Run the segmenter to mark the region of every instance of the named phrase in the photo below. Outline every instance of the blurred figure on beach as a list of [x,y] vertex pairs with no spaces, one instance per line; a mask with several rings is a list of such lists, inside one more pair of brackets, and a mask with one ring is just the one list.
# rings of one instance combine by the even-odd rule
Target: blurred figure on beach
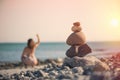
[[73,25],[71,29],[73,32],[67,39],[66,43],[71,46],[67,51],[66,53],[67,57],[71,57],[71,58],[75,56],[83,57],[89,53],[93,52],[92,51],[90,47],[86,44],[86,39],[84,33],[83,34],[82,29],[80,25],[80,22],[77,22],[73,23]]
[[33,67],[38,64],[37,58],[35,56],[35,51],[37,47],[38,47],[40,43],[40,39],[38,33],[36,36],[38,41],[36,42],[32,39],[28,39],[27,45],[28,46],[24,48],[21,58],[22,62],[25,66],[27,69],[27,66],[32,66]]

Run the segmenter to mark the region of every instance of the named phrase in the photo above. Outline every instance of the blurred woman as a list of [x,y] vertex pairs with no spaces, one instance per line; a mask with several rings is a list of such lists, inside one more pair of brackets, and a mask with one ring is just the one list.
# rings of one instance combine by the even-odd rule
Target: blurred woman
[[24,48],[21,58],[22,62],[25,66],[27,69],[27,66],[32,66],[33,67],[38,64],[37,58],[35,57],[35,53],[36,49],[40,43],[40,39],[38,34],[36,35],[38,40],[36,43],[33,39],[28,39],[27,45],[28,46]]

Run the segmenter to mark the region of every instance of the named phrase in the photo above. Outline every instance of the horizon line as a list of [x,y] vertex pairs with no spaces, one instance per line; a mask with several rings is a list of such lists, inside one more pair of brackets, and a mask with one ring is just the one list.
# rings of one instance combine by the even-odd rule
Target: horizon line
[[[64,41],[43,41],[40,43],[67,43]],[[120,41],[88,41],[85,43],[94,42],[120,42]],[[0,42],[1,43],[28,43],[26,42]]]

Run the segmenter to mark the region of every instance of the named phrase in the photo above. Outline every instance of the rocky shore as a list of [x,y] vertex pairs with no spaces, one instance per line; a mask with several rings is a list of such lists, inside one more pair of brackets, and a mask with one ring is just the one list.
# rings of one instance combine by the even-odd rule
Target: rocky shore
[[[0,62],[0,70],[9,69],[22,68],[26,67],[20,62]],[[62,64],[64,59],[60,58],[56,59],[52,59],[40,60],[38,58],[38,65],[37,66],[45,65],[49,63],[53,63],[52,62],[59,64]]]
[[[102,59],[98,59],[92,56],[86,56],[88,57],[80,58],[76,57],[72,58],[58,59],[50,59],[43,61],[38,60],[40,64],[34,68],[29,67],[31,68],[26,69],[20,64],[22,63],[0,63],[0,80],[67,80],[65,79],[70,80],[120,80],[120,73],[119,66],[116,66],[116,68],[111,68],[115,65],[110,65],[112,62],[113,57],[109,58]],[[117,56],[114,56],[114,58],[118,58],[118,54]],[[116,63],[119,63],[119,60],[117,59]]]

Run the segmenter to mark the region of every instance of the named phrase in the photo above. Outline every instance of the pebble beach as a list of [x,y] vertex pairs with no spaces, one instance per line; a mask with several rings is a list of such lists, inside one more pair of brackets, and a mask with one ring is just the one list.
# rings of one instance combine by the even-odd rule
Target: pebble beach
[[[118,66],[117,64],[115,69],[111,68],[115,66],[113,66],[114,62],[110,60],[113,60],[112,59],[119,57],[117,56],[119,55],[115,56],[108,58],[103,58],[105,59],[101,58],[100,60],[104,62],[111,67],[110,70],[106,71],[92,71],[88,69],[89,70],[87,70],[83,68],[87,66],[87,63],[84,67],[82,66],[72,67],[65,65],[64,64],[64,60],[66,60],[61,58],[59,59],[49,59],[42,61],[39,60],[39,64],[33,68],[32,67],[24,68],[24,67],[21,62],[9,63],[8,62],[4,63],[1,62],[0,65],[0,80],[120,80],[119,74],[120,76],[120,71],[119,64]],[[110,64],[110,61],[112,62]],[[115,62],[117,63],[118,63],[120,62]],[[112,64],[113,65],[109,65],[111,64]],[[99,65],[98,66],[99,68]]]

